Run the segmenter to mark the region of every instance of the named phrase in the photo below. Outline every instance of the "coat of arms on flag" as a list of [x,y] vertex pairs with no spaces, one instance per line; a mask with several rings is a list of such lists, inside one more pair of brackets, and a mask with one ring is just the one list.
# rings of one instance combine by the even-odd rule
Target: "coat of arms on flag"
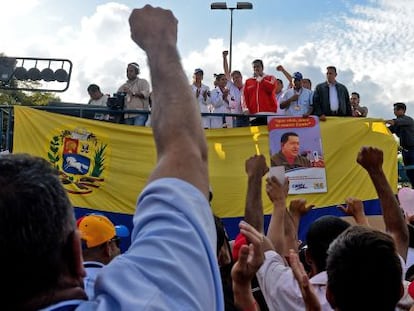
[[69,193],[76,194],[87,194],[92,192],[94,188],[99,188],[101,183],[104,181],[103,174],[105,168],[104,164],[105,160],[105,152],[107,145],[99,142],[97,137],[91,132],[81,128],[77,128],[72,131],[68,130],[61,131],[60,135],[53,136],[50,142],[48,157],[49,161],[59,170],[61,181]]

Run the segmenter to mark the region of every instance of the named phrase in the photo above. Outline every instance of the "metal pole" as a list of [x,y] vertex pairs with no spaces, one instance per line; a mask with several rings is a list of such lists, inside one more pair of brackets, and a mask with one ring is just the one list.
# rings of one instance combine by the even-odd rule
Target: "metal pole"
[[235,8],[229,8],[231,13],[229,14],[231,15],[230,22],[230,36],[229,59],[229,70],[231,74],[232,68],[232,39],[233,21],[233,12]]

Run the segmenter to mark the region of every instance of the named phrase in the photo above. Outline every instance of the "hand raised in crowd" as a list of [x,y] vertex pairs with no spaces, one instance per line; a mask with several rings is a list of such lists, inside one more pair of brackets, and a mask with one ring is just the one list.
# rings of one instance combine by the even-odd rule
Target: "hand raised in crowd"
[[362,147],[357,156],[357,163],[359,164],[369,172],[373,172],[382,171],[383,157],[383,151],[377,148],[373,147]]
[[251,282],[264,261],[264,249],[271,249],[271,242],[266,239],[263,235],[252,226],[244,221],[239,223],[240,231],[246,238],[249,244],[240,247],[238,259],[234,264],[231,271],[232,285],[234,302],[237,307],[242,310],[258,310],[258,306],[252,292],[251,286]]
[[277,67],[276,65],[276,70],[278,71],[282,71],[283,72],[285,70],[283,66],[282,65],[278,65]]
[[236,283],[238,285],[246,285],[250,286],[250,282],[254,277],[257,271],[264,262],[264,246],[266,242],[265,240],[266,238],[251,225],[243,221],[241,221],[239,225],[241,233],[246,237],[249,244],[241,246],[237,262],[233,265],[231,273],[233,283]]
[[345,200],[346,206],[342,205],[338,205],[338,208],[343,211],[346,215],[351,216],[352,216],[357,224],[369,226],[369,223],[367,218],[365,214],[363,202],[360,199],[356,198],[350,197]]
[[[159,43],[163,41],[163,45],[168,45],[176,48],[177,38],[177,26],[178,22],[171,11],[158,8],[154,8],[148,5],[147,5],[141,9],[134,9],[130,16],[129,21],[131,32],[131,37],[145,52],[149,49],[159,49]],[[153,23],[155,17],[156,17],[157,23]]]
[[306,214],[316,206],[312,204],[308,205],[305,203],[307,203],[306,199],[300,198],[299,199],[295,199],[291,200],[289,207],[289,211],[292,216],[294,217],[298,217],[300,218]]
[[248,176],[258,175],[262,178],[269,170],[269,169],[266,163],[266,159],[264,155],[254,155],[246,160],[245,163],[245,170]]
[[285,180],[283,185],[280,184],[276,177],[272,176],[272,177],[267,178],[266,191],[269,198],[272,202],[278,201],[281,200],[285,200],[288,194],[289,188],[289,181],[287,177],[285,177]]
[[300,287],[303,299],[305,303],[306,311],[321,311],[321,306],[319,300],[312,286],[310,285],[309,278],[305,270],[303,265],[300,260],[298,255],[293,249],[289,249],[289,254],[288,261],[294,275]]
[[222,54],[224,58],[228,56],[229,52],[226,50],[222,52]]

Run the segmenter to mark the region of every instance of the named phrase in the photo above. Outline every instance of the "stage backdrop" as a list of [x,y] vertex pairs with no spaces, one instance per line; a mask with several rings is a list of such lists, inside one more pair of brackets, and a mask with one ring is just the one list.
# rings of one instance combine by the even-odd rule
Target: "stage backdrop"
[[[131,216],[134,212],[138,195],[145,185],[147,177],[156,163],[156,155],[151,128],[124,125],[67,116],[26,107],[15,106],[13,153],[25,152],[45,158],[61,171],[61,179],[68,191],[77,216],[96,211],[108,215],[114,222],[132,226]],[[379,202],[374,188],[366,172],[356,162],[356,156],[362,146],[374,146],[384,150],[384,170],[395,192],[397,192],[397,143],[394,137],[385,126],[382,119],[362,118],[339,118],[331,117],[325,122],[320,122],[322,142],[326,167],[327,193],[289,195],[288,200],[300,197],[305,198],[309,204],[315,204],[316,208],[302,220],[299,236],[303,240],[309,224],[316,218],[324,214],[344,215],[335,207],[342,202],[350,195],[364,200],[367,215],[380,215]],[[245,171],[245,160],[255,154],[263,154],[269,162],[269,151],[268,130],[266,126],[240,128],[205,130],[209,149],[209,164],[210,180],[213,193],[212,207],[215,214],[223,219],[230,236],[234,237],[238,232],[237,224],[243,216],[247,181]],[[262,192],[266,226],[271,212],[271,205],[264,188]]]

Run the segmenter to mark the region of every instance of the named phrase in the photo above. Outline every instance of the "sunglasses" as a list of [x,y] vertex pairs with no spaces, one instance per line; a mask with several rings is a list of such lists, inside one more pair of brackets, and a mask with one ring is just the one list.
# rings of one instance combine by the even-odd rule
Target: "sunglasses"
[[116,236],[114,237],[108,241],[113,242],[114,242],[117,247],[120,248],[121,241],[120,237]]

